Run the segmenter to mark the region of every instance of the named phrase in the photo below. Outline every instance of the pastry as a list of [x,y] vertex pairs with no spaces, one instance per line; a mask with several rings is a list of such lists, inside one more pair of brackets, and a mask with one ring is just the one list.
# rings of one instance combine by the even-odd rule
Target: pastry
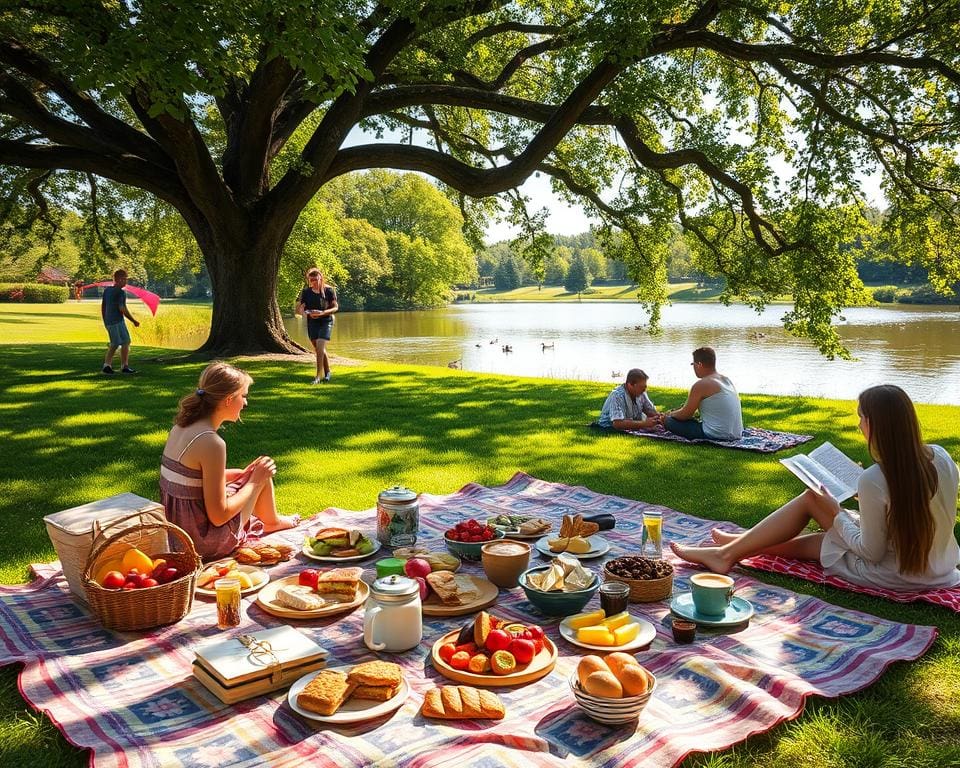
[[443,603],[449,605],[464,605],[474,599],[477,594],[477,588],[469,576],[454,574],[448,571],[436,571],[426,575],[427,582]]
[[234,554],[234,556],[239,563],[246,564],[259,564],[261,560],[261,557],[255,549],[251,547],[240,547]]
[[347,567],[321,571],[318,577],[316,591],[320,593],[332,593],[351,600],[355,598],[358,585],[363,572],[361,567]]
[[466,686],[444,686],[426,691],[421,714],[425,717],[448,719],[502,719],[505,715],[505,708],[497,695],[489,691]]
[[552,525],[549,521],[541,518],[535,518],[521,523],[518,528],[519,533],[523,535],[535,535],[545,533],[551,529]]
[[378,701],[386,701],[394,697],[400,690],[400,686],[372,686],[358,685],[353,692],[351,698]]
[[394,663],[377,660],[358,664],[351,669],[348,675],[350,680],[361,685],[372,686],[381,686],[396,687],[401,685],[403,678],[400,666]]
[[321,670],[304,688],[297,697],[297,704],[304,709],[326,716],[333,715],[356,688],[356,684],[348,681],[347,677],[344,673],[330,670]]

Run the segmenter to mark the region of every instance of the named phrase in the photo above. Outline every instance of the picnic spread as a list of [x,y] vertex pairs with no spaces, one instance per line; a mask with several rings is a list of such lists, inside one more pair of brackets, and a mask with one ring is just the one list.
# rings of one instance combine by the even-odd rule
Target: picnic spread
[[595,422],[588,425],[592,428],[639,437],[644,437],[688,444],[710,444],[722,447],[765,453],[772,453],[785,449],[792,448],[812,440],[814,436],[777,431],[754,427],[745,427],[739,440],[720,440],[709,438],[688,438],[669,431],[661,425],[649,430],[620,430],[606,429]]
[[197,586],[182,620],[142,631],[110,630],[70,586],[59,563],[32,566],[37,579],[29,585],[0,586],[0,664],[21,663],[20,690],[30,705],[47,714],[72,744],[92,750],[92,766],[263,766],[404,764],[418,758],[434,764],[617,765],[674,766],[691,752],[721,750],[798,715],[809,695],[837,697],[872,684],[890,663],[920,658],[935,640],[936,628],[888,621],[766,584],[737,571],[733,578],[697,571],[665,552],[663,560],[638,556],[649,538],[697,544],[713,523],[669,509],[517,474],[507,484],[492,488],[471,484],[448,496],[421,495],[361,512],[329,509],[291,530],[273,534],[231,561],[180,573],[186,558],[171,567],[118,532],[108,537],[122,563],[138,562],[173,581],[142,587],[153,576],[116,571],[124,585],[112,591],[87,578],[87,590],[109,590],[117,602],[188,579]]

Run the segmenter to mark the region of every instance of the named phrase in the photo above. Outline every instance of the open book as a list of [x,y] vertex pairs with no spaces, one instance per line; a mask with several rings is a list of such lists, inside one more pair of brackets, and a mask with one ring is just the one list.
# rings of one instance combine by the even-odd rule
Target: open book
[[864,469],[840,451],[829,442],[825,442],[808,455],[798,454],[779,461],[811,489],[818,490],[822,484],[840,503],[857,493],[858,480]]

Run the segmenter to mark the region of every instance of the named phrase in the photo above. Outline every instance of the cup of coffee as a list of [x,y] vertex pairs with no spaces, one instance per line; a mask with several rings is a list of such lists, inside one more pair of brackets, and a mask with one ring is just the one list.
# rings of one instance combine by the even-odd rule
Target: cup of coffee
[[488,580],[500,588],[512,588],[518,586],[520,575],[528,568],[531,550],[529,545],[523,542],[507,540],[498,540],[484,544],[481,548],[481,563]]
[[693,602],[697,612],[705,616],[723,616],[732,599],[734,588],[734,580],[726,575],[711,573],[696,573],[690,579]]

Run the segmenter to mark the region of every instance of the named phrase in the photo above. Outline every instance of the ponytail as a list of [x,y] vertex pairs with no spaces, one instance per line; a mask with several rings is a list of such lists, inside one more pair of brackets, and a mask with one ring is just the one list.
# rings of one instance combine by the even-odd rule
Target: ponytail
[[227,398],[252,383],[253,379],[245,372],[225,362],[217,361],[208,365],[201,374],[197,389],[180,400],[175,420],[176,426],[185,427],[211,415],[218,406]]

